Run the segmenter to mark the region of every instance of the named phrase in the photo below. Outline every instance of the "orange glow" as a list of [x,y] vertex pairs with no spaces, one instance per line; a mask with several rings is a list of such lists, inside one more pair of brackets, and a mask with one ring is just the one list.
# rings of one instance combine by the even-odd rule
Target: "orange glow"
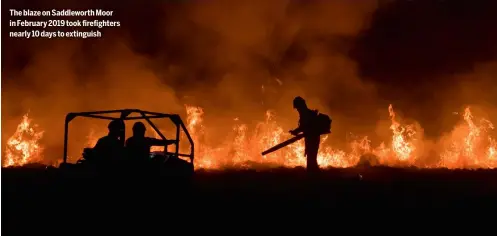
[[[209,135],[204,124],[204,110],[200,107],[186,105],[186,124],[196,146],[195,151],[195,165],[197,169],[245,168],[253,165],[294,167],[306,165],[303,140],[265,156],[261,156],[261,152],[291,137],[275,120],[275,114],[272,110],[266,112],[264,121],[260,122],[255,126],[255,130],[249,130],[249,126],[240,122],[237,117],[232,130],[220,144],[215,146],[210,145],[204,140],[209,140]],[[391,104],[388,108],[391,124],[389,128],[391,132],[391,140],[382,142],[378,147],[373,148],[370,140],[366,136],[355,139],[349,143],[347,150],[341,150],[327,144],[328,135],[323,135],[321,139],[322,144],[318,156],[318,163],[322,168],[331,167],[345,168],[354,166],[366,158],[373,165],[382,165],[400,167],[414,166],[423,167],[430,166],[422,162],[420,148],[415,145],[420,144],[416,138],[417,130],[412,124],[405,124],[397,117]],[[488,132],[494,128],[490,121],[482,119],[476,124],[469,108],[466,108],[462,119],[464,123],[456,127],[447,142],[442,145],[442,150],[439,155],[429,158],[438,158],[439,163],[429,167],[459,168],[497,168],[497,142]],[[4,166],[13,166],[42,161],[42,149],[38,143],[42,136],[43,132],[36,131],[36,126],[32,126],[26,114],[18,127],[16,132],[8,141],[5,155]],[[87,146],[92,147],[98,138],[94,134],[95,130],[90,130]],[[152,151],[162,151],[160,147]]]

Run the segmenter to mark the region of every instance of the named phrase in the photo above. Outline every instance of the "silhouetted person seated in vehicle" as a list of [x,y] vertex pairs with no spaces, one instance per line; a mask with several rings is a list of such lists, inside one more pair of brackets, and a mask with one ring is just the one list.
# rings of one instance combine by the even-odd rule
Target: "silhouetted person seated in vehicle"
[[102,164],[107,165],[119,160],[122,156],[124,151],[123,142],[119,139],[124,133],[125,125],[122,120],[114,120],[109,123],[108,128],[109,131],[107,136],[100,138],[93,149],[92,158],[98,163]]
[[164,146],[166,151],[168,145],[176,143],[176,140],[165,140],[148,137],[145,137],[146,127],[142,122],[136,122],[133,126],[133,136],[126,140],[126,149],[127,153],[131,159],[132,162],[144,163],[148,159],[150,154],[150,150],[152,146]]
[[319,171],[319,167],[317,161],[317,157],[320,144],[320,134],[317,127],[317,122],[318,111],[309,109],[305,101],[302,97],[298,96],[293,101],[293,106],[298,112],[300,117],[299,121],[299,125],[296,129],[289,131],[293,135],[297,135],[303,132],[305,140],[305,154],[307,161],[307,171],[311,172],[315,172]]

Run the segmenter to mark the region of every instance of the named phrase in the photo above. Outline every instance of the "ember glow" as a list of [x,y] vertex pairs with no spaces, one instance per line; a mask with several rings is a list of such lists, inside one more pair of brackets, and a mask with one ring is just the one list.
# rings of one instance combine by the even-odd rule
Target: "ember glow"
[[[456,127],[448,140],[440,145],[442,150],[438,156],[429,156],[438,160],[437,164],[429,165],[420,161],[424,154],[416,147],[421,143],[416,137],[417,131],[413,124],[403,124],[394,111],[393,106],[389,105],[391,139],[381,143],[376,148],[372,147],[371,142],[366,136],[357,138],[350,142],[347,149],[341,150],[327,144],[328,135],[322,136],[322,143],[318,157],[318,163],[322,168],[331,167],[345,168],[352,167],[365,160],[373,165],[381,165],[397,167],[406,167],[413,166],[423,168],[497,168],[497,142],[488,132],[494,128],[492,122],[483,119],[476,123],[469,107],[465,109],[464,113],[461,119],[464,123]],[[226,134],[222,144],[213,146],[204,141],[209,139],[209,135],[203,121],[205,111],[200,107],[185,105],[187,115],[186,119],[187,127],[196,145],[195,154],[195,165],[197,169],[245,168],[256,165],[271,167],[281,166],[290,167],[305,166],[304,144],[302,140],[265,156],[261,156],[261,152],[291,137],[275,120],[276,114],[272,111],[266,111],[264,121],[260,122],[255,126],[255,130],[250,130],[248,125],[240,123],[238,118],[234,118],[235,123],[230,134]],[[3,166],[13,166],[42,161],[42,149],[38,143],[43,133],[30,126],[30,120],[25,115],[15,134],[8,140]],[[98,138],[93,129],[89,133],[87,146],[92,147]],[[159,148],[152,151],[161,151]]]

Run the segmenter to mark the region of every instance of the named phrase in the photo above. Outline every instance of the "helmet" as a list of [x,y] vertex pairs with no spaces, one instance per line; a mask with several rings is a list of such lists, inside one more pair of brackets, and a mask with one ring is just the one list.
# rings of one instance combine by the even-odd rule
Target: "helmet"
[[134,133],[144,133],[146,129],[146,128],[143,122],[137,122],[133,125],[133,129],[132,127]]
[[124,130],[125,125],[123,120],[112,120],[108,125],[109,132],[110,131],[120,131]]
[[298,96],[294,98],[293,103],[293,107],[296,108],[306,107],[307,106],[305,101],[302,97]]

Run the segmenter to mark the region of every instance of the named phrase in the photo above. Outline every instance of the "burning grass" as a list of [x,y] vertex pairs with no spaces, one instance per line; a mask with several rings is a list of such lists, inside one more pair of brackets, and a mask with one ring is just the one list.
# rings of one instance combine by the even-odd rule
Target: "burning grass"
[[[389,128],[391,132],[391,139],[381,143],[376,147],[372,147],[371,142],[367,136],[356,138],[350,142],[347,149],[343,150],[326,144],[327,136],[322,136],[322,143],[318,157],[318,164],[324,168],[343,168],[352,167],[364,162],[373,165],[397,167],[438,168],[460,169],[497,168],[497,143],[489,133],[494,127],[490,121],[483,119],[477,121],[473,116],[469,107],[465,109],[462,118],[463,123],[456,127],[450,135],[439,142],[440,150],[438,156],[427,156],[426,151],[422,149],[423,141],[420,135],[420,128],[412,124],[403,124],[396,114],[391,104],[388,108],[391,124]],[[237,169],[279,167],[296,167],[305,166],[304,145],[302,140],[283,149],[265,156],[259,155],[262,151],[275,145],[291,137],[275,120],[275,113],[271,111],[266,112],[264,121],[257,124],[254,130],[249,130],[249,125],[238,123],[232,127],[232,131],[220,145],[214,146],[204,142],[210,138],[203,123],[204,111],[201,107],[186,106],[187,120],[187,127],[194,140],[196,146],[195,157],[195,165],[197,169],[217,170],[222,169]],[[3,162],[3,167],[20,166],[35,162],[48,162],[43,157],[43,149],[39,143],[44,132],[25,115],[15,133],[7,142]],[[98,138],[93,129],[88,136],[87,146],[93,146]]]

